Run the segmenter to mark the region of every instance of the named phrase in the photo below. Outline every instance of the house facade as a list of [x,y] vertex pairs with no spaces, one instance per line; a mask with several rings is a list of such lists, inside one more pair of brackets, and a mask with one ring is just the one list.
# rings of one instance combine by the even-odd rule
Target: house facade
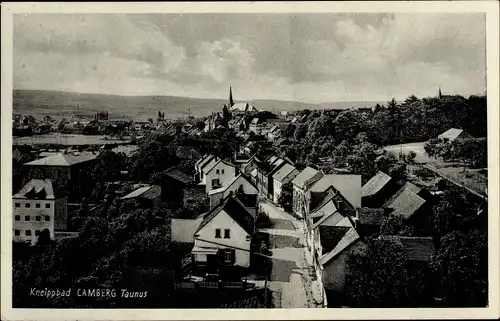
[[249,131],[253,132],[257,135],[261,134],[264,127],[264,123],[263,122],[260,118],[256,117],[254,118],[253,118],[249,125]]
[[231,193],[242,192],[240,193],[251,195],[257,195],[258,191],[256,186],[246,175],[240,174],[225,183],[223,187],[213,190],[209,191],[208,194],[210,201],[210,208],[212,208],[219,204],[221,200],[222,200],[226,197]]
[[278,200],[282,192],[282,186],[289,183],[300,173],[293,165],[286,163],[279,170],[274,173],[272,177],[273,183],[273,189],[272,200],[276,203],[278,203]]
[[56,231],[63,231],[67,230],[67,198],[64,194],[54,190],[54,186],[50,180],[44,180],[32,179],[17,193],[13,195],[12,199],[13,213],[13,241],[29,242],[35,244],[42,230],[48,229],[53,240]]
[[202,178],[201,184],[206,186],[206,193],[207,193],[215,189],[221,188],[225,183],[236,175],[238,171],[237,167],[230,163],[224,160],[219,159],[219,160],[211,162],[203,168],[202,173],[203,177]]
[[321,172],[311,167],[307,167],[302,171],[292,180],[293,188],[293,211],[295,215],[301,218],[305,217],[306,211],[306,207],[309,207],[307,200],[307,194],[309,189],[311,185],[320,179],[324,174]]
[[194,235],[194,246],[192,250],[193,262],[199,266],[205,267],[209,269],[222,266],[230,266],[244,268],[250,267],[250,249],[251,241],[254,231],[254,219],[251,214],[239,200],[233,195],[229,195],[218,205],[205,214],[199,226]]

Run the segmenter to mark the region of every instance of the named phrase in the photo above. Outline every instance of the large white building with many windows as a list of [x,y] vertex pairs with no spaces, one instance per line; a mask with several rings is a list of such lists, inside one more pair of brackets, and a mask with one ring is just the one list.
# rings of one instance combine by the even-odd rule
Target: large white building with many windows
[[60,194],[55,191],[52,182],[48,180],[32,179],[25,185],[13,197],[13,237],[14,241],[28,242],[35,244],[42,230],[48,229],[51,237],[53,240],[55,231],[63,231],[67,230],[67,199],[65,195]]

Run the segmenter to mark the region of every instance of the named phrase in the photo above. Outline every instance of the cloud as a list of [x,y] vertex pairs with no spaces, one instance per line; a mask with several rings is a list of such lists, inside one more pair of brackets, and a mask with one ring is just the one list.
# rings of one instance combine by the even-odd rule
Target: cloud
[[418,96],[434,95],[440,85],[446,93],[474,94],[485,91],[485,18],[483,14],[281,14],[277,15],[231,14],[154,14],[132,15],[102,14],[56,14],[16,15],[14,29],[14,88],[60,90],[135,95],[158,94],[221,98],[227,96],[227,88],[230,83],[239,99],[267,98],[312,101],[403,99],[412,93]]

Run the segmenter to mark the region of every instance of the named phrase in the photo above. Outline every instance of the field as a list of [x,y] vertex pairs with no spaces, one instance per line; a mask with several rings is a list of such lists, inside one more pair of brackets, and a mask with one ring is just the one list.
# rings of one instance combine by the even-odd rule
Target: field
[[[221,112],[223,105],[228,103],[228,99],[207,99],[166,96],[125,96],[94,94],[86,94],[50,91],[24,90],[13,90],[13,112],[24,115],[31,114],[37,118],[41,118],[47,115],[55,119],[70,118],[75,115],[92,116],[96,111],[107,110],[111,118],[128,118],[136,120],[146,120],[150,117],[155,118],[160,110],[165,113],[165,117],[170,119],[185,118],[190,114],[196,117],[202,117],[210,115],[214,111]],[[267,100],[257,100],[249,102],[259,109],[272,111],[310,109],[336,109],[366,107],[374,106],[377,102],[338,102],[315,104],[291,101]]]
[[428,156],[425,151],[424,146],[426,142],[416,142],[414,143],[410,143],[398,145],[389,145],[384,147],[384,151],[385,150],[394,154],[397,156],[401,151],[405,154],[407,154],[411,151],[415,151],[416,155],[415,161],[418,163],[434,163],[439,161],[437,159]]
[[442,167],[428,166],[432,169],[438,173],[452,181],[473,191],[482,195],[487,195],[487,189],[488,185],[487,176],[482,174],[480,170],[467,168],[468,167]]
[[125,144],[130,141],[124,140],[110,139],[106,139],[106,136],[96,135],[84,135],[62,134],[49,134],[47,135],[38,135],[22,137],[13,137],[13,145],[38,145],[49,144],[66,145],[70,146],[75,145],[93,145],[116,144]]

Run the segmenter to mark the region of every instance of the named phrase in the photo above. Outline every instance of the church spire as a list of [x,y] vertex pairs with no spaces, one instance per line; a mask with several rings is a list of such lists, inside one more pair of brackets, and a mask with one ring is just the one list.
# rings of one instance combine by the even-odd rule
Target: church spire
[[442,98],[442,94],[441,89],[439,86],[438,97],[440,100]]
[[232,89],[230,85],[229,98],[229,107],[231,107],[235,104],[234,103],[232,95]]

